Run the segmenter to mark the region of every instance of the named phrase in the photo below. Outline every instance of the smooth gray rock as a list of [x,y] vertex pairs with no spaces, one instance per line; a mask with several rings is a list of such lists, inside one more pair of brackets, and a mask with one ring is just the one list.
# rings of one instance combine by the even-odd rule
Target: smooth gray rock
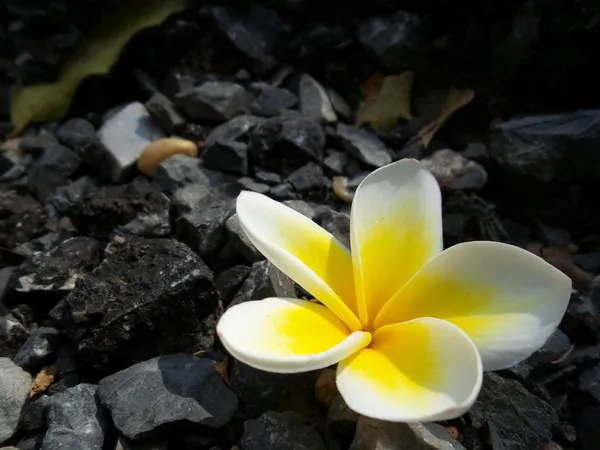
[[300,112],[302,116],[307,118],[312,121],[324,124],[337,121],[337,116],[327,93],[323,86],[308,74],[303,74],[300,79],[299,87],[300,105]]
[[390,154],[385,145],[377,136],[366,129],[344,124],[338,124],[336,131],[338,139],[350,154],[366,164],[373,167],[381,167],[391,163],[392,159]]
[[8,439],[17,431],[20,415],[29,393],[32,380],[31,376],[16,365],[8,358],[0,358],[0,445]]

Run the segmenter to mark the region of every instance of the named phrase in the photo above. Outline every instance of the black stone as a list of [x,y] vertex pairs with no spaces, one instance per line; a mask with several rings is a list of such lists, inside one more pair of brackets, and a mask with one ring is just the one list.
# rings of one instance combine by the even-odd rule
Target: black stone
[[174,104],[169,98],[162,94],[157,92],[145,103],[145,106],[151,116],[156,123],[166,134],[170,135],[176,133],[181,130],[186,121],[176,109]]
[[202,168],[198,159],[183,155],[176,155],[163,161],[159,164],[155,175],[152,184],[159,191],[170,197],[180,188],[193,184],[205,186],[207,189],[222,184],[224,177],[222,173]]
[[12,151],[0,151],[0,182],[15,180],[23,176],[31,162],[31,157],[28,155],[22,156]]
[[215,280],[215,286],[219,292],[221,300],[226,307],[233,298],[233,297],[247,277],[250,271],[249,266],[237,265],[222,272]]
[[46,412],[50,397],[46,395],[41,395],[41,396],[32,401],[31,398],[25,405],[21,413],[20,424],[23,430],[28,431],[36,431],[44,429],[47,427]]
[[326,447],[321,436],[312,424],[301,416],[292,412],[282,412],[268,411],[256,419],[246,421],[244,425],[244,434],[240,442],[242,450],[326,450]]
[[551,440],[553,427],[558,424],[558,417],[552,407],[539,398],[531,394],[521,385],[517,381],[504,379],[493,373],[484,374],[484,382],[479,397],[469,413],[473,424],[477,428],[481,428],[485,423],[490,428],[494,429],[498,439],[503,448],[514,450],[528,450],[534,448],[539,448]]
[[600,445],[600,428],[597,423],[600,423],[600,406],[595,405],[580,408],[576,411],[575,426],[577,435],[576,448],[578,450],[596,450]]
[[265,298],[272,297],[294,298],[297,297],[293,281],[287,276],[269,262],[265,260],[254,263],[248,276],[231,302],[231,306],[244,302],[252,300],[261,300]]
[[174,223],[174,234],[178,239],[186,244],[206,261],[210,261],[227,240],[227,231],[225,227],[225,222],[233,213],[235,206],[234,201],[231,197],[217,193],[203,196],[198,202],[191,205],[191,209],[182,208],[179,203],[174,201],[172,211],[172,215]]
[[52,362],[56,359],[58,347],[62,339],[61,333],[56,329],[48,327],[41,327],[34,331],[13,359],[14,363],[26,370],[30,372],[35,373],[44,366]]
[[285,183],[275,186],[268,191],[267,195],[273,199],[279,201],[296,200],[300,198],[300,194],[295,191],[291,184],[287,183]]
[[597,402],[600,403],[600,363],[582,372],[580,377],[579,384],[580,389],[591,397]]
[[82,200],[72,205],[66,213],[78,232],[98,238],[107,238],[117,227],[128,223],[142,215],[157,214],[168,210],[169,202],[167,198],[152,187],[144,177],[138,177],[131,182],[122,185],[101,187],[97,192],[87,194]]
[[233,214],[226,222],[226,226],[229,237],[229,241],[232,245],[248,262],[253,263],[264,259],[264,257],[251,242],[241,227],[237,214]]
[[185,245],[171,239],[149,239],[117,234],[105,250],[106,260],[89,275],[79,280],[67,299],[72,323],[70,334],[77,348],[78,357],[83,364],[99,372],[123,369],[129,364],[174,351],[193,351],[209,349],[213,344],[215,323],[221,308],[211,272],[195,254]]
[[90,122],[82,118],[74,118],[67,121],[57,130],[56,135],[57,140],[63,145],[69,148],[79,156],[83,162],[93,167],[97,168],[103,161],[105,151],[99,139],[96,134],[96,129]]
[[392,159],[390,154],[385,145],[377,136],[366,129],[344,124],[338,124],[336,131],[338,139],[343,146],[348,152],[359,160],[372,167],[381,167],[391,163]]
[[307,198],[324,198],[330,189],[330,183],[328,179],[324,174],[322,168],[318,165],[311,162],[294,171],[286,180],[295,190]]
[[257,96],[256,100],[251,104],[250,109],[253,114],[264,117],[272,117],[280,115],[283,110],[290,109],[298,104],[298,97],[286,89],[281,88],[269,85],[265,83],[255,83],[249,87],[252,93]]
[[35,326],[33,322],[31,307],[24,305],[19,305],[10,311],[6,312],[4,316],[0,316],[0,357],[4,357],[13,358],[21,347],[29,337]]
[[350,247],[350,219],[349,215],[329,209],[326,209],[317,219],[320,226],[329,232],[349,249]]
[[87,450],[97,450],[103,448],[110,420],[102,409],[96,397],[97,386],[90,384],[81,384],[65,391],[52,396],[48,405],[48,429],[43,441],[43,448],[49,450],[62,450],[68,448]]
[[51,196],[57,187],[65,185],[69,183],[69,177],[75,173],[81,164],[81,159],[72,151],[56,142],[49,141],[45,138],[35,150],[39,155],[32,164],[29,171],[27,182],[27,186],[30,192],[40,201],[44,201]]
[[206,120],[221,121],[228,120],[239,114],[247,113],[249,108],[252,98],[243,87],[235,83],[220,81],[210,81],[190,90],[179,93],[176,97],[176,103],[192,118],[198,120]]
[[340,175],[344,174],[346,167],[350,160],[350,156],[344,152],[336,151],[330,151],[328,156],[324,158],[323,162],[324,166],[328,169],[335,175]]
[[296,118],[279,117],[266,120],[256,125],[250,132],[250,142],[249,149],[252,155],[263,164],[269,165],[277,170],[281,160],[289,160],[299,162],[318,161],[322,160],[322,154],[325,141],[325,136],[320,125],[303,118]]
[[210,428],[220,428],[227,424],[237,409],[237,397],[224,383],[216,371],[214,362],[185,354],[174,354],[159,357],[139,363],[122,371],[103,379],[100,383],[98,395],[102,403],[110,410],[114,424],[125,437],[132,439],[156,436],[177,430],[181,432],[185,428],[192,429],[196,426],[200,425]]
[[58,187],[55,191],[53,196],[48,199],[48,203],[54,207],[60,215],[67,213],[73,204],[80,202],[94,194],[98,189],[97,183],[90,176],[84,176],[65,186]]
[[228,173],[239,175],[244,175],[248,174],[248,157],[247,144],[231,140],[221,140],[219,139],[203,150],[201,157],[204,166],[210,169],[214,169]]
[[205,142],[205,148],[208,148],[219,140],[228,142],[233,141],[247,143],[248,139],[248,132],[253,126],[265,120],[259,117],[248,115],[242,115],[234,118],[225,123],[214,128],[207,136]]
[[368,51],[386,68],[392,70],[402,70],[419,59],[425,52],[425,39],[423,27],[423,22],[419,16],[413,13],[401,10],[389,15],[381,15],[369,17],[359,24],[357,28],[357,37],[362,46]]

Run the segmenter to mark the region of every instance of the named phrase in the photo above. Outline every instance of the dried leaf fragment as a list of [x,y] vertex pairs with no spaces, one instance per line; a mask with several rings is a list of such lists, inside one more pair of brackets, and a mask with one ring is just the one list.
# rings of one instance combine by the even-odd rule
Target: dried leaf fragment
[[215,369],[224,382],[227,386],[230,386],[230,381],[228,375],[228,371],[229,359],[227,356],[225,359],[215,364]]
[[449,119],[455,112],[473,100],[475,94],[471,89],[459,90],[453,87],[449,89],[449,90],[445,100],[441,108],[440,114],[437,119],[422,127],[418,134],[418,136],[422,139],[424,147],[427,147],[436,133]]
[[55,364],[48,366],[44,367],[38,374],[33,381],[30,390],[30,397],[33,397],[45,391],[53,382],[58,372],[58,366]]
[[411,104],[410,100],[411,92],[414,81],[414,73],[411,71],[406,71],[399,75],[393,75],[384,77],[379,74],[373,76],[365,82],[362,88],[364,101],[357,115],[357,126],[364,124],[368,124],[374,129],[383,131],[390,129],[395,125],[399,118],[403,118],[409,120],[411,117]]
[[10,114],[14,129],[10,136],[16,136],[31,123],[60,119],[68,110],[77,88],[83,79],[90,75],[107,73],[117,60],[123,48],[138,31],[162,23],[169,15],[184,8],[185,0],[133,0],[115,9],[100,26],[94,29],[63,68],[56,82],[22,87],[12,96]]
[[164,138],[153,142],[147,145],[142,151],[137,162],[137,167],[139,171],[148,176],[154,176],[160,162],[168,158],[177,154],[181,154],[196,158],[198,154],[198,148],[195,142],[179,138]]

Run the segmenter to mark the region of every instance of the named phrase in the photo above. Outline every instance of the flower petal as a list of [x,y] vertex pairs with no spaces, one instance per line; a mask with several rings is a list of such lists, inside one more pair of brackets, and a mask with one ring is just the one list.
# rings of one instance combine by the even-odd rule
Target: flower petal
[[236,305],[227,310],[217,325],[217,333],[225,348],[237,359],[254,368],[277,373],[294,373],[320,369],[334,364],[369,344],[371,340],[371,334],[361,331],[350,333],[345,324],[328,309],[322,305],[299,299],[269,298],[259,301],[250,301]]
[[288,207],[265,196],[257,193],[244,191],[237,198],[237,212],[241,227],[255,247],[278,268],[330,309],[353,331],[360,330],[362,326],[356,315],[356,306],[353,277],[352,262],[349,250],[329,233],[308,218]]
[[338,389],[350,408],[360,414],[376,419],[398,422],[409,422],[451,419],[460,416],[472,406],[481,387],[483,377],[481,362],[476,347],[466,334],[453,324],[439,319],[423,318],[408,322],[387,326],[375,331],[371,345],[342,361],[338,364],[337,379]]
[[439,186],[433,175],[416,160],[405,159],[379,169],[369,174],[357,189],[351,209],[351,241],[359,319],[366,325],[372,324],[381,307],[420,269],[432,258],[442,250],[441,196]]
[[571,290],[571,281],[567,276],[540,258],[516,246],[494,242],[469,242],[456,245],[444,251],[419,272],[381,311],[375,322],[378,327],[419,317],[436,317],[454,323],[469,335],[479,350],[485,370],[497,370],[509,367],[523,360],[543,345],[559,323],[567,307]]

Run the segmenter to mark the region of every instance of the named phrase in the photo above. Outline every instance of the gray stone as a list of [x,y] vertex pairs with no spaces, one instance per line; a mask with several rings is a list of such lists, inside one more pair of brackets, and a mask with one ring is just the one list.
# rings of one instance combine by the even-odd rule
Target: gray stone
[[268,411],[256,419],[246,421],[244,425],[244,434],[240,441],[241,449],[244,450],[326,450],[326,447],[321,436],[313,425],[307,424],[305,420],[297,414],[292,412],[285,412],[281,413],[273,411]]
[[108,153],[104,160],[104,173],[111,178],[113,182],[122,181],[133,167],[142,151],[149,144],[166,136],[154,122],[143,104],[136,102],[129,104],[109,118],[98,131],[98,137]]
[[586,370],[581,374],[579,384],[580,389],[596,400],[598,402],[600,402],[600,364],[598,364]]
[[252,300],[261,300],[268,297],[276,297],[293,298],[297,297],[295,289],[294,282],[268,261],[265,260],[254,263],[248,276],[232,301],[230,306]]
[[331,151],[328,156],[324,159],[323,163],[325,167],[329,169],[332,173],[336,175],[340,175],[344,173],[345,167],[349,164],[350,160],[350,156],[346,153],[338,151]]
[[215,287],[219,292],[221,300],[225,306],[228,306],[233,297],[247,277],[250,271],[250,267],[243,265],[238,265],[225,270],[215,279]]
[[433,174],[442,188],[449,190],[459,190],[472,189],[479,190],[483,188],[487,181],[488,177],[487,173],[483,167],[477,162],[469,160],[460,154],[449,149],[443,149],[435,152],[430,156],[421,161],[426,168]]
[[265,83],[254,83],[249,86],[257,97],[251,106],[251,112],[259,116],[268,117],[281,115],[282,111],[294,107],[298,102],[298,97],[286,89],[272,86]]
[[359,160],[372,167],[381,167],[391,163],[392,159],[390,154],[385,145],[377,136],[366,129],[344,124],[338,124],[336,132],[338,138],[347,151]]
[[192,118],[198,120],[214,120],[219,121],[228,120],[239,114],[248,113],[252,98],[242,86],[234,83],[222,81],[208,81],[190,90],[179,93],[176,97],[176,103]]
[[343,443],[345,448],[349,447],[355,435],[357,422],[359,418],[359,414],[350,409],[346,403],[340,395],[337,395],[333,400],[328,410],[326,418],[327,430],[333,434]]
[[337,117],[327,93],[323,86],[308,74],[303,74],[300,79],[299,86],[300,108],[300,114],[312,121],[324,124],[337,121]]
[[383,450],[464,450],[463,446],[453,440],[445,428],[437,424],[411,423],[398,423],[386,422],[362,416],[358,419],[355,438],[349,450],[370,450],[374,449]]
[[264,194],[269,191],[271,187],[269,185],[255,181],[255,180],[249,177],[242,177],[237,179],[237,181],[242,187],[242,189],[259,193]]
[[143,237],[167,237],[171,232],[171,225],[170,221],[169,210],[165,208],[165,209],[155,212],[139,215],[126,224],[118,228],[120,231],[131,234]]
[[129,368],[101,380],[98,395],[102,403],[110,410],[115,426],[126,438],[135,439],[160,435],[161,427],[178,425],[194,427],[200,425],[215,429],[224,426],[231,419],[237,408],[237,397],[225,384],[216,371],[214,362],[186,354],[174,354],[159,357],[139,363]]
[[331,186],[329,179],[325,176],[321,167],[313,162],[311,162],[295,170],[286,180],[287,183],[291,184],[295,191],[311,198],[324,198],[329,191]]
[[145,104],[145,108],[157,124],[166,134],[171,135],[176,133],[186,122],[180,113],[176,110],[175,106],[168,97],[158,92],[157,91]]
[[205,140],[205,148],[214,144],[217,140],[234,141],[240,141],[244,140],[248,131],[255,125],[263,121],[264,119],[255,116],[247,115],[242,115],[234,118],[225,123],[214,128],[208,135]]
[[321,227],[332,234],[338,240],[349,249],[350,247],[350,216],[347,214],[335,211],[331,209],[327,209],[319,216],[318,221]]
[[529,393],[521,384],[513,380],[506,380],[494,373],[485,373],[484,382],[479,396],[469,413],[474,427],[479,428],[485,425],[494,429],[502,448],[508,450],[528,450],[539,447],[551,440],[553,427],[558,424],[558,417],[552,407],[539,398]]
[[48,406],[48,429],[44,438],[41,450],[62,450],[66,449],[97,450],[102,450],[109,423],[109,419],[105,414],[96,398],[96,393],[98,386],[90,384],[80,384],[51,397]]
[[244,175],[248,174],[248,157],[247,144],[242,142],[227,140],[223,140],[219,139],[211,145],[206,147],[202,152],[201,159],[205,167],[237,175]]
[[58,347],[62,337],[60,332],[54,328],[46,327],[41,327],[34,331],[16,355],[14,359],[14,363],[26,370],[31,372],[35,372],[56,359]]
[[325,213],[331,209],[329,207],[317,203],[307,202],[303,200],[287,200],[282,203],[291,208],[314,221],[315,221]]
[[151,184],[159,191],[170,197],[180,188],[193,184],[206,186],[208,188],[221,184],[224,178],[223,174],[207,169],[201,167],[199,159],[183,155],[175,155],[163,161],[158,165],[156,173]]
[[227,221],[226,226],[229,237],[229,240],[233,246],[248,262],[253,263],[265,259],[265,258],[256,248],[247,237],[246,233],[242,229],[237,214],[233,214]]
[[82,118],[74,118],[68,120],[57,130],[56,135],[57,140],[63,145],[69,148],[77,154],[83,162],[91,166],[95,166],[102,163],[104,157],[105,151],[96,133],[95,127],[88,121]]
[[22,409],[28,397],[32,380],[31,376],[16,365],[9,358],[0,358],[0,445],[13,436],[17,430]]
[[[36,324],[33,323],[31,310],[29,306],[22,305],[15,308],[11,311],[7,311],[4,316],[0,316],[0,357],[4,357],[13,358],[26,340],[27,340]],[[2,303],[0,303],[0,307],[3,307]]]

